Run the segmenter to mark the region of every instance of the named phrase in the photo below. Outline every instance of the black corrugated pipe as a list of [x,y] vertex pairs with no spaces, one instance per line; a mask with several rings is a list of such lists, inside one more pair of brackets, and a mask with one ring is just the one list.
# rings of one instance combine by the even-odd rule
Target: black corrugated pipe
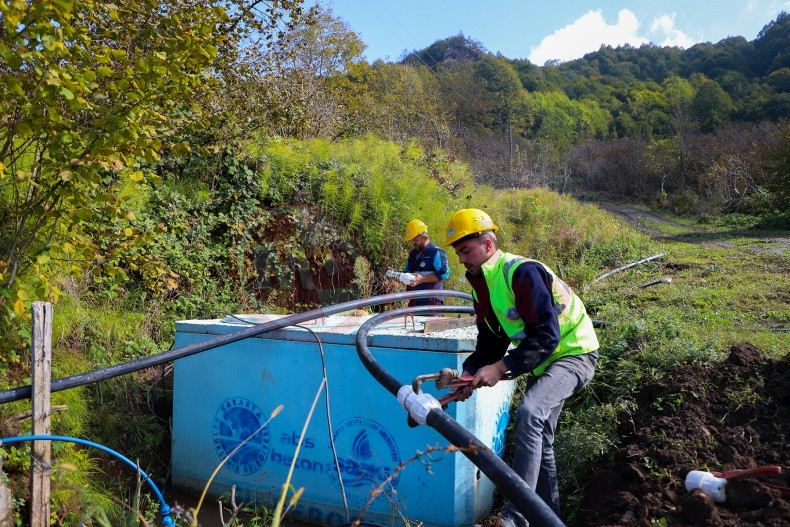
[[564,524],[549,506],[505,463],[492,451],[441,409],[440,403],[431,395],[423,393],[415,394],[410,384],[401,383],[379,365],[370,352],[367,342],[368,332],[376,325],[386,320],[409,314],[422,314],[439,312],[462,313],[474,313],[473,307],[464,306],[424,306],[398,309],[376,315],[364,323],[358,330],[356,344],[359,357],[371,375],[389,391],[398,397],[399,402],[409,411],[411,417],[417,421],[429,425],[462,451],[467,458],[481,470],[524,516],[533,526],[564,527]]
[[[338,313],[371,306],[418,298],[437,297],[452,297],[469,301],[473,298],[467,293],[449,290],[424,290],[389,294],[351,301],[292,315],[203,341],[167,351],[163,353],[141,358],[93,371],[53,380],[50,390],[54,392],[72,388],[115,377],[155,366],[278,329]],[[30,398],[32,386],[28,385],[0,391],[0,404]]]

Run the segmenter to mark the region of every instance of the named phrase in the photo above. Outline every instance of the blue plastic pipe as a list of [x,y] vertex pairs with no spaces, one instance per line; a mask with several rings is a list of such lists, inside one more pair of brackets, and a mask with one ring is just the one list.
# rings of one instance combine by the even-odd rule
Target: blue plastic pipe
[[171,516],[171,508],[166,502],[162,493],[147,473],[146,473],[135,463],[120,453],[100,444],[90,441],[74,437],[53,435],[29,435],[27,436],[19,436],[0,439],[0,445],[6,445],[21,442],[42,440],[68,442],[92,447],[107,453],[122,461],[131,467],[141,475],[151,488],[160,504],[160,512],[162,515],[162,524],[166,527],[173,527],[175,524]]

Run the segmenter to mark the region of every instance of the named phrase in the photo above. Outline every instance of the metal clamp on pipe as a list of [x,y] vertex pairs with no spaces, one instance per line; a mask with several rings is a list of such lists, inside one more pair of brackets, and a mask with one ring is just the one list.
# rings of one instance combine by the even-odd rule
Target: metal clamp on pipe
[[408,411],[411,418],[419,424],[425,424],[428,413],[434,409],[441,409],[441,405],[437,399],[432,395],[421,391],[416,393],[410,385],[403,385],[399,390],[397,394],[398,402]]

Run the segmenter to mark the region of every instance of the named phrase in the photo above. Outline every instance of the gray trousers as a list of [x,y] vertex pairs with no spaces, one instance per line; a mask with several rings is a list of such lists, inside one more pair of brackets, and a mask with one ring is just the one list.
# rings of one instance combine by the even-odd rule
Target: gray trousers
[[[553,363],[539,376],[529,380],[526,392],[516,411],[514,440],[515,446],[515,454],[511,467],[552,509],[559,516],[560,512],[558,480],[553,444],[558,419],[565,400],[588,383],[593,375],[597,364],[598,352],[563,358]],[[509,502],[502,516],[506,523],[519,527],[526,527],[529,523]]]

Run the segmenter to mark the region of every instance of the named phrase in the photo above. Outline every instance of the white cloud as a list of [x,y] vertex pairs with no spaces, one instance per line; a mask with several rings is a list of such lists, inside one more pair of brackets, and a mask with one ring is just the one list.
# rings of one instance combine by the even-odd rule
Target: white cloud
[[690,37],[680,30],[675,27],[675,13],[662,15],[653,20],[650,27],[651,41],[660,46],[677,46],[683,48],[688,48],[700,40]]
[[601,10],[589,11],[572,23],[556,31],[542,40],[538,46],[532,48],[528,58],[533,64],[541,65],[550,60],[567,61],[582,57],[584,54],[598,50],[603,44],[615,47],[627,44],[637,47],[650,42],[660,46],[675,46],[687,48],[699,41],[675,27],[675,13],[659,15],[651,22],[648,34],[639,34],[640,21],[630,9],[622,9],[618,14],[617,23],[609,25],[606,21]]
[[639,22],[635,14],[627,9],[623,9],[618,14],[617,22],[613,25],[608,25],[600,10],[590,11],[572,23],[555,31],[552,35],[545,37],[537,47],[533,47],[528,58],[533,64],[542,65],[547,61],[556,59],[566,61],[581,57],[585,54],[597,50],[603,45],[620,46],[626,44],[637,46],[648,42],[647,38],[638,35]]

